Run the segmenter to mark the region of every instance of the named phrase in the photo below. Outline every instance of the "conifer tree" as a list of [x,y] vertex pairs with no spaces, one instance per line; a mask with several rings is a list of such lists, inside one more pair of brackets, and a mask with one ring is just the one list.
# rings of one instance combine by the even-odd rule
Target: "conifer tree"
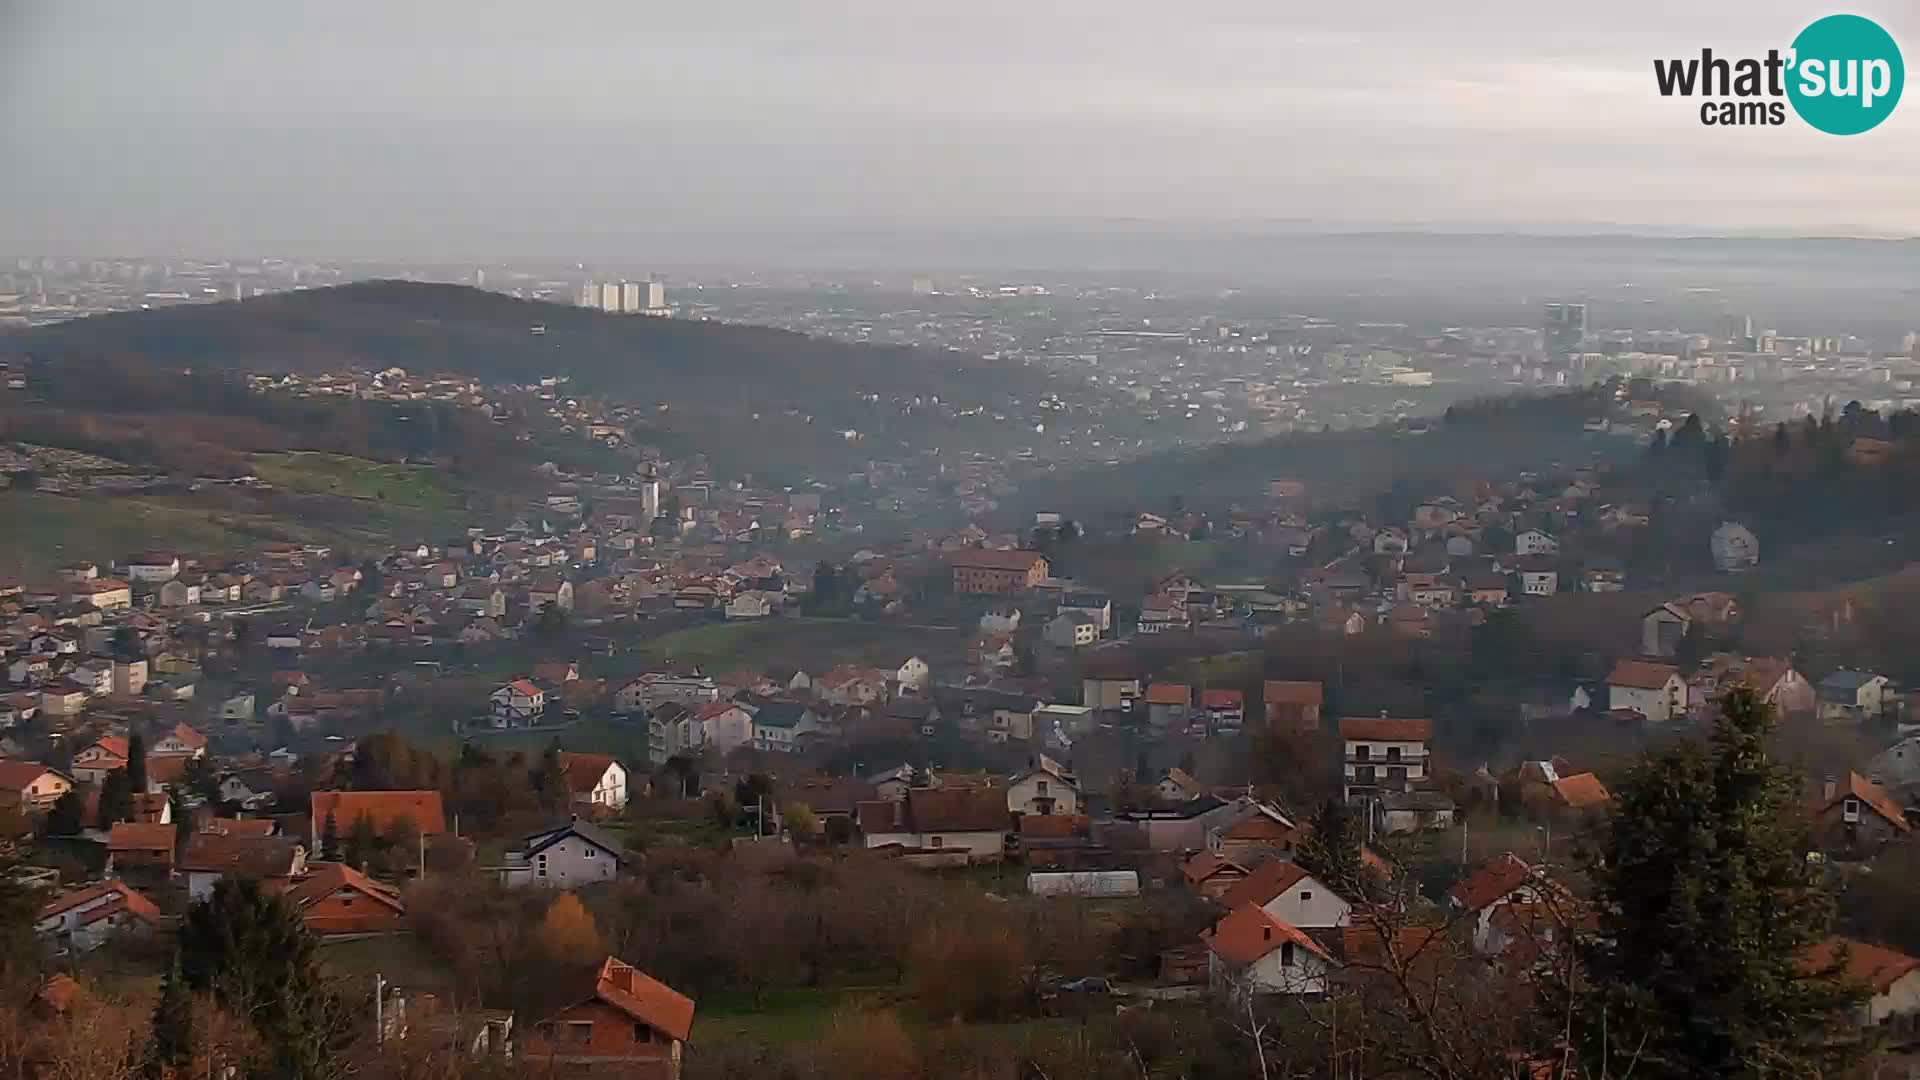
[[178,1075],[182,1068],[190,1063],[194,1038],[192,1001],[182,973],[180,953],[177,948],[173,953],[170,967],[162,982],[160,995],[153,1015],[149,1045],[142,1074],[152,1080]]
[[1348,807],[1337,798],[1328,798],[1310,820],[1308,833],[1296,851],[1295,861],[1312,876],[1349,898],[1358,899],[1369,891],[1363,858],[1360,825]]

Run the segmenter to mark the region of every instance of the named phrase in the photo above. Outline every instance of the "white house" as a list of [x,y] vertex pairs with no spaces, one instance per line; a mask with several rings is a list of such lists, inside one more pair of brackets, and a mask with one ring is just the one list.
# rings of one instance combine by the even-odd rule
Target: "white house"
[[1754,534],[1743,525],[1728,521],[1715,530],[1710,539],[1710,550],[1717,568],[1725,572],[1736,572],[1750,568],[1757,564],[1759,557],[1759,543]]
[[1607,679],[1609,709],[1623,709],[1638,712],[1651,723],[1666,723],[1685,714],[1688,706],[1688,686],[1674,665],[1636,660],[1620,660]]
[[1395,791],[1403,791],[1426,780],[1428,775],[1428,744],[1433,736],[1431,719],[1381,717],[1345,717],[1340,720],[1339,731],[1345,745],[1343,798],[1350,801]]
[[1522,594],[1529,596],[1552,596],[1557,594],[1558,582],[1558,571],[1554,569],[1532,569],[1523,567],[1519,573]]
[[649,712],[663,704],[674,703],[693,709],[718,700],[720,696],[719,686],[710,678],[700,674],[682,675],[663,673],[648,673],[626,683],[615,692],[615,710],[622,713]]
[[798,742],[799,736],[819,730],[818,717],[805,706],[793,703],[776,701],[763,704],[751,711],[752,742],[756,750],[784,753],[796,752],[800,747]]
[[630,858],[616,839],[592,825],[575,820],[565,825],[526,836],[499,869],[501,882],[511,886],[531,886],[566,889],[613,879]]
[[129,747],[127,738],[119,736],[103,736],[73,755],[70,772],[76,781],[89,784],[99,784],[112,772],[126,768],[129,763]]
[[117,932],[138,927],[153,928],[161,921],[161,912],[152,901],[117,878],[110,879],[69,892],[43,905],[37,913],[33,929],[37,936],[50,939],[58,946],[85,952],[96,948]]
[[1046,755],[1035,755],[1027,769],[1011,779],[1006,791],[1007,810],[1013,813],[1039,815],[1059,814],[1072,815],[1079,812],[1079,790],[1076,777]]
[[715,701],[695,710],[694,718],[702,730],[699,744],[714,747],[722,756],[752,742],[754,735],[753,714],[736,702]]
[[1843,670],[1834,672],[1821,680],[1816,687],[1816,709],[1818,718],[1826,722],[1855,722],[1880,719],[1884,714],[1888,694],[1889,679],[1884,676],[1862,671]]
[[148,753],[154,757],[180,757],[197,759],[206,756],[207,738],[187,724],[177,724],[174,728],[156,740]]
[[1845,958],[1840,966],[1839,981],[1852,985],[1869,996],[1858,1007],[1856,1019],[1863,1026],[1874,1026],[1897,1020],[1909,1025],[1920,1012],[1920,959],[1887,947],[1834,936],[1814,946],[1803,957],[1802,965],[1809,971],[1826,971]]
[[1238,998],[1254,995],[1319,996],[1327,991],[1329,975],[1335,965],[1329,953],[1302,930],[1279,919],[1250,903],[1240,906],[1216,923],[1204,936],[1209,953],[1209,980],[1215,991]]
[[528,679],[516,679],[497,689],[490,697],[492,721],[495,727],[528,726],[538,722],[546,708],[545,692]]
[[1100,627],[1095,617],[1083,611],[1062,611],[1046,624],[1045,635],[1048,642],[1058,648],[1082,648],[1091,646],[1098,642],[1100,635]]
[[1092,617],[1097,625],[1099,634],[1105,634],[1112,629],[1112,603],[1107,595],[1098,592],[1072,591],[1064,594],[1059,603],[1059,610],[1062,614],[1078,612]]
[[179,556],[169,553],[149,552],[131,556],[126,564],[126,576],[134,581],[149,584],[157,584],[172,580],[180,574],[182,568]]
[[895,674],[895,679],[903,690],[924,694],[930,683],[930,668],[924,660],[916,656],[911,656],[900,665]]
[[1284,923],[1306,929],[1329,929],[1351,924],[1353,905],[1333,889],[1290,860],[1272,859],[1260,864],[1221,895],[1221,901],[1230,911],[1251,903]]
[[736,594],[724,607],[724,617],[731,620],[767,618],[771,616],[773,610],[770,594],[756,590],[749,590]]
[[572,803],[590,810],[616,812],[624,808],[628,800],[628,772],[622,764],[610,755],[561,752],[558,756],[560,765],[566,777]]
[[1551,534],[1539,529],[1530,529],[1515,535],[1515,554],[1520,556],[1547,555],[1558,554],[1560,547],[1559,541]]
[[990,788],[959,787],[951,788],[908,788],[900,800],[881,800],[858,803],[857,820],[867,848],[895,845],[922,851],[964,852],[969,862],[997,862],[1002,858],[1011,821],[1000,793]]

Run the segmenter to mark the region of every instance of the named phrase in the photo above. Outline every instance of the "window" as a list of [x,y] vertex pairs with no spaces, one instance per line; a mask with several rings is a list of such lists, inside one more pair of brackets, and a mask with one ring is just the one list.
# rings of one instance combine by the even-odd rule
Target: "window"
[[586,1044],[591,1043],[593,1023],[589,1021],[569,1021],[567,1035],[569,1042],[576,1044]]
[[651,1041],[652,1031],[646,1024],[636,1022],[633,1026],[633,1041],[636,1043],[647,1043]]
[[1357,760],[1365,761],[1370,759],[1372,748],[1366,743],[1356,744],[1353,755]]
[[942,848],[944,845],[944,838],[937,835],[931,838],[931,847],[936,848]]
[[1849,822],[1857,822],[1860,818],[1860,802],[1856,799],[1850,798],[1843,801],[1843,820]]
[[584,851],[584,857],[590,859],[595,857],[596,851],[593,847],[589,846]]
[[1036,788],[1037,795],[1044,797],[1048,795],[1048,782],[1044,780],[1037,781]]
[[1300,900],[1303,902],[1310,902],[1313,898],[1313,893],[1309,890],[1303,890],[1300,894]]
[[1387,748],[1386,755],[1388,761],[1400,761],[1402,754],[1402,748],[1396,746]]
[[1295,944],[1290,941],[1282,943],[1281,954],[1281,963],[1283,967],[1292,967],[1295,963]]

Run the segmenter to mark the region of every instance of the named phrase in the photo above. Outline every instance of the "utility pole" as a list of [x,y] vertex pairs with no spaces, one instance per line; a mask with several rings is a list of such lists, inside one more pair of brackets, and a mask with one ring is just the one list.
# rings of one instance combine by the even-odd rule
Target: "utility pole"
[[384,1043],[385,1034],[384,1021],[384,993],[386,982],[381,973],[376,972],[373,977],[375,989],[374,1001],[375,1007],[375,1033],[376,1043]]

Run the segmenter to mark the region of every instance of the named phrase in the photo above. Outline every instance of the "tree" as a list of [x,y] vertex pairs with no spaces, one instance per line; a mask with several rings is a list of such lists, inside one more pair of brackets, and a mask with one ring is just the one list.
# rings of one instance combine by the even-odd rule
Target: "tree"
[[364,864],[378,852],[379,842],[377,827],[369,814],[361,813],[355,818],[341,847],[342,858],[348,863],[357,866]]
[[366,559],[360,566],[361,579],[358,587],[365,595],[377,597],[384,593],[384,577],[378,563],[371,559]]
[[567,776],[560,759],[561,750],[557,738],[549,743],[542,756],[540,770],[536,780],[541,807],[550,810],[561,810],[567,807],[570,797]]
[[148,791],[149,783],[146,742],[144,734],[136,729],[131,732],[128,739],[128,765],[126,770],[131,792],[135,794],[142,794]]
[[328,861],[339,861],[341,857],[341,841],[335,812],[330,808],[325,816],[321,836],[321,859]]
[[85,796],[77,789],[71,789],[59,797],[49,810],[45,823],[46,834],[53,836],[67,836],[79,833],[84,825],[85,811]]
[[593,965],[604,959],[605,949],[595,922],[575,893],[563,891],[549,904],[536,934],[541,947],[554,959],[570,965]]
[[122,659],[133,659],[141,656],[141,639],[136,628],[130,624],[123,624],[115,629],[111,638],[111,648],[115,657]]
[[1336,798],[1328,798],[1310,819],[1308,832],[1297,849],[1296,862],[1312,876],[1351,899],[1360,899],[1371,892],[1362,853],[1361,823],[1356,820],[1345,803]]
[[322,981],[316,957],[317,943],[292,909],[249,879],[227,878],[217,882],[207,899],[190,909],[177,937],[182,976],[189,987],[211,994],[220,1005],[238,1015],[249,1017],[274,1058],[269,1075],[286,1080],[318,1080],[338,1074],[337,1062],[351,1035],[351,1016],[343,1004]]
[[1726,695],[1710,744],[1690,741],[1651,753],[1617,789],[1608,821],[1584,862],[1595,893],[1598,931],[1580,944],[1576,975],[1558,980],[1549,1011],[1566,1010],[1584,1076],[1694,1077],[1832,1076],[1866,1051],[1851,1034],[1851,1013],[1864,994],[1840,983],[1832,970],[1808,971],[1807,953],[1827,934],[1834,904],[1802,857],[1805,837],[1790,822],[1799,797],[1792,772],[1769,759],[1765,746],[1774,716],[1750,689],[1738,686]]
[[153,1015],[149,1043],[143,1069],[143,1074],[153,1080],[174,1075],[191,1060],[194,1044],[193,1003],[183,977],[180,953],[176,947],[172,955],[170,968],[163,980]]
[[133,815],[133,790],[129,776],[129,770],[119,769],[108,773],[101,783],[98,810],[98,822],[101,828],[110,828],[113,823],[130,820]]
[[819,830],[818,818],[810,807],[805,803],[796,802],[787,804],[781,811],[781,820],[788,832],[797,836],[814,836]]
[[538,640],[547,643],[556,643],[564,640],[567,636],[570,626],[568,612],[556,603],[550,603],[542,606],[534,622],[533,633]]

